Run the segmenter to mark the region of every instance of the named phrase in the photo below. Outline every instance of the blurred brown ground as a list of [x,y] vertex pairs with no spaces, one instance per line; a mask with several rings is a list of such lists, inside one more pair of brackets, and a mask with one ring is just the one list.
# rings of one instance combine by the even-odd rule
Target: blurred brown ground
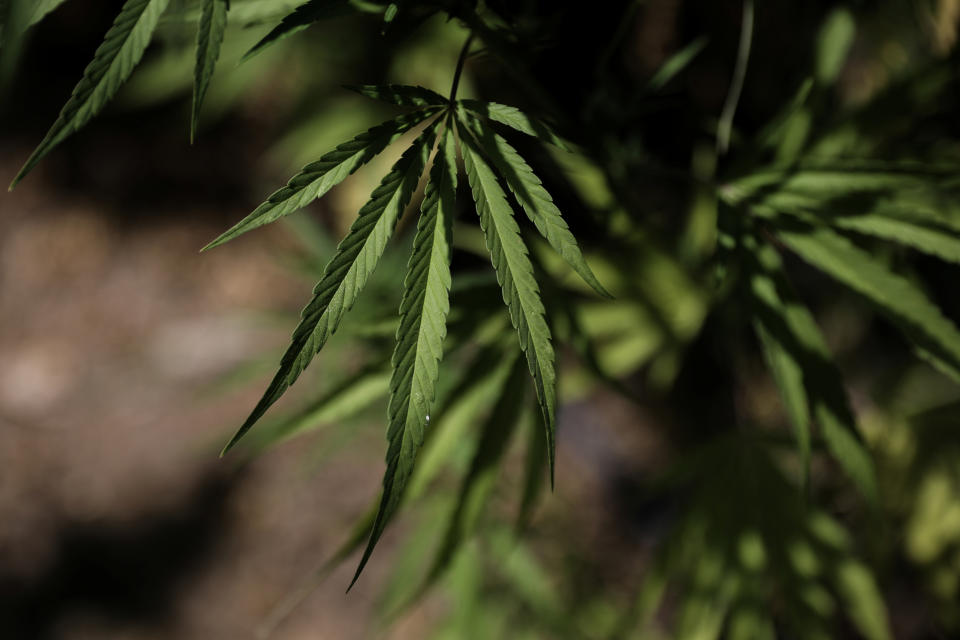
[[[283,271],[260,240],[239,248],[198,255],[198,249],[220,229],[200,212],[152,210],[143,224],[118,224],[105,203],[54,185],[41,170],[12,194],[4,194],[0,227],[0,508],[0,623],[20,634],[40,638],[249,638],[273,606],[310,574],[310,569],[335,549],[376,490],[379,450],[360,447],[337,456],[315,473],[307,472],[294,442],[240,470],[234,461],[217,459],[218,446],[256,399],[257,384],[245,385],[242,392],[210,393],[210,385],[252,354],[279,347],[288,329],[266,329],[243,312],[297,307],[304,285]],[[370,628],[372,597],[385,564],[376,562],[349,598],[342,596],[351,566],[331,576],[275,634],[277,638],[357,638]],[[11,176],[26,150],[5,148],[0,160],[0,176]],[[151,208],[147,202],[125,206]]]

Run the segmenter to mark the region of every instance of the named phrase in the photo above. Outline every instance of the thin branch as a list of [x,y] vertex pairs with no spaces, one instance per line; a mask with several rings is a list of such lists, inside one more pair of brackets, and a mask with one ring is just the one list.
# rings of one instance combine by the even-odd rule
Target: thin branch
[[732,130],[733,121],[742,91],[751,49],[754,20],[754,0],[744,0],[741,32],[738,56],[728,94],[718,123],[716,148],[718,156],[726,153],[728,149]]

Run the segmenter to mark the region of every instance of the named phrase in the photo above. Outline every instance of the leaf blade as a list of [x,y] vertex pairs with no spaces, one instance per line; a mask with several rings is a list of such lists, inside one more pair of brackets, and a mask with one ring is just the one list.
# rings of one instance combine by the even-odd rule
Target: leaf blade
[[229,0],[204,0],[198,27],[196,49],[196,60],[195,64],[190,137],[191,143],[195,140],[200,114],[200,110],[218,59],[227,24],[227,17],[230,6]]
[[517,331],[536,388],[538,401],[544,416],[551,484],[554,478],[556,409],[556,379],[551,333],[544,317],[545,313],[531,263],[510,205],[492,170],[468,134],[460,137],[468,178],[479,215],[487,247],[514,327]]
[[279,369],[263,396],[238,431],[223,449],[222,455],[230,450],[296,380],[338,327],[344,315],[352,306],[380,258],[401,214],[409,202],[417,186],[435,136],[434,127],[428,127],[395,164],[373,193],[325,269],[309,303],[304,309],[290,344],[282,358]]
[[372,99],[382,101],[401,106],[413,106],[417,107],[434,106],[443,106],[449,104],[447,98],[430,89],[420,86],[390,84],[386,85],[344,85],[345,88]]
[[825,227],[813,227],[798,225],[778,228],[778,236],[790,249],[805,261],[861,295],[898,326],[919,346],[954,367],[960,366],[960,331],[921,290],[906,279],[892,272],[869,254],[853,245],[849,240]]
[[520,154],[501,136],[488,127],[484,127],[476,118],[470,118],[469,123],[486,155],[491,160],[528,217],[551,246],[583,280],[602,296],[608,298],[613,297],[600,283],[583,256],[576,239],[543,184]]
[[309,27],[314,23],[326,19],[335,18],[352,13],[354,9],[348,0],[308,0],[282,19],[280,23],[243,55],[241,62],[245,62],[265,49],[290,36]]
[[404,293],[400,308],[401,321],[397,331],[397,344],[392,358],[393,370],[390,386],[387,468],[383,480],[383,495],[367,546],[350,586],[356,583],[390,518],[396,510],[412,473],[417,454],[423,442],[436,389],[449,308],[451,240],[456,194],[456,166],[455,151],[449,139],[450,133],[448,127],[442,135],[424,201],[404,286]]
[[34,8],[28,21],[27,26],[31,26],[40,22],[50,13],[57,9],[62,4],[67,0],[36,0]]
[[765,349],[765,355],[794,427],[806,478],[809,472],[810,446],[810,420],[815,419],[820,426],[827,448],[868,499],[876,500],[876,480],[872,460],[858,437],[858,433],[840,373],[834,364],[828,347],[811,313],[795,296],[789,287],[780,257],[771,245],[759,243],[752,235],[745,239],[748,250],[747,259],[756,325]]
[[426,110],[403,115],[371,128],[324,155],[317,161],[306,166],[288,181],[287,185],[273,193],[251,213],[204,247],[202,252],[219,246],[247,232],[295,212],[322,196],[412,128],[436,114],[438,110]]
[[14,188],[51,150],[93,118],[117,92],[139,62],[149,43],[160,16],[168,4],[168,0],[127,0],[94,55],[57,119],[11,183],[10,189]]
[[460,105],[472,112],[548,143],[552,144],[563,150],[569,150],[569,148],[559,136],[547,125],[541,121],[525,113],[518,108],[498,103],[464,99],[456,102]]

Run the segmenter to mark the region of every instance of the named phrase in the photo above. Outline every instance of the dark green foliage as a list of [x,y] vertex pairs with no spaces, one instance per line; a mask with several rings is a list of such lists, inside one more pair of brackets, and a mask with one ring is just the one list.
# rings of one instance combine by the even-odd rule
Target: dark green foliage
[[[406,508],[448,515],[440,527],[430,518],[411,536],[416,544],[437,544],[403,560],[391,604],[395,614],[444,579],[463,604],[445,628],[448,637],[523,637],[522,632],[574,638],[690,637],[711,638],[841,637],[844,624],[870,640],[892,637],[879,584],[886,576],[862,559],[878,544],[856,528],[888,514],[910,523],[907,551],[940,587],[960,578],[933,565],[960,542],[934,515],[960,503],[952,439],[918,427],[908,454],[894,450],[878,426],[951,421],[929,407],[886,424],[850,383],[847,355],[823,322],[831,311],[855,313],[866,327],[876,314],[920,357],[948,377],[923,369],[930,379],[960,381],[960,332],[950,316],[954,286],[926,282],[934,261],[960,265],[960,153],[953,137],[921,149],[911,127],[913,110],[928,108],[940,134],[954,119],[956,54],[890,83],[888,90],[854,109],[835,95],[862,23],[850,8],[819,13],[803,78],[769,90],[781,99],[749,105],[753,50],[772,39],[757,29],[780,9],[738,4],[732,39],[686,33],[657,69],[618,68],[638,8],[545,9],[532,2],[312,0],[274,15],[266,2],[257,13],[271,30],[248,51],[243,61],[325,19],[347,16],[396,45],[432,17],[455,21],[466,40],[458,60],[435,60],[454,71],[450,93],[408,84],[346,85],[360,95],[404,110],[310,162],[252,212],[207,245],[206,250],[304,209],[407,135],[413,140],[381,181],[334,252],[316,250],[316,285],[271,383],[223,452],[238,444],[301,375],[340,327],[368,342],[370,363],[341,376],[324,369],[324,386],[298,409],[253,431],[244,442],[254,452],[387,399],[386,461],[381,494],[322,572],[364,547],[352,587],[393,518]],[[519,537],[535,527],[538,499],[557,474],[557,422],[564,399],[605,389],[653,414],[672,388],[701,381],[668,418],[671,465],[646,488],[673,504],[634,602],[584,599],[577,579],[561,594]],[[15,185],[52,149],[96,115],[117,92],[147,49],[168,0],[127,0],[59,117],[14,180]],[[239,25],[240,0],[198,0],[191,139],[221,51]],[[714,67],[699,68],[696,92],[683,84],[701,59],[729,49],[730,87],[696,114],[688,132],[657,130],[662,112],[687,117],[676,96],[695,97]],[[498,68],[530,108],[456,96],[465,66],[474,61]],[[26,11],[18,0],[0,1],[1,64],[30,26],[61,3],[47,0]],[[563,22],[610,18],[603,48],[553,59]],[[366,294],[375,313],[345,320],[383,260],[394,297]],[[898,452],[911,489],[926,497],[914,509],[907,495],[891,507],[890,462]],[[773,416],[748,409],[763,366],[781,398]],[[409,257],[391,254],[390,242],[404,215],[417,218]],[[588,70],[547,87],[538,74],[581,67]],[[463,87],[485,97],[494,82]],[[525,444],[516,470],[511,445]]]

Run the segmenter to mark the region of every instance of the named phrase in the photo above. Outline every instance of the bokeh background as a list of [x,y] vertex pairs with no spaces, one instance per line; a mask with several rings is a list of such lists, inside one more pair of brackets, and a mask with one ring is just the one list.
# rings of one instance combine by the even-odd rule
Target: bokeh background
[[[191,147],[187,132],[194,38],[188,3],[168,14],[142,66],[107,111],[49,156],[16,190],[0,199],[0,638],[177,639],[427,637],[457,612],[458,587],[444,584],[387,626],[394,569],[417,553],[408,546],[414,515],[404,515],[392,526],[359,584],[346,596],[354,557],[319,581],[315,577],[377,495],[382,469],[385,404],[381,398],[357,407],[328,407],[312,420],[310,432],[254,456],[216,457],[221,446],[260,396],[321,265],[398,151],[385,154],[289,224],[267,227],[202,256],[198,249],[253,208],[302,165],[395,111],[340,88],[341,83],[402,82],[446,90],[466,31],[436,17],[408,33],[362,16],[322,23],[238,67],[238,57],[296,2],[235,2],[231,31],[207,101],[198,142]],[[670,464],[672,453],[728,427],[731,417],[783,425],[779,399],[755,349],[739,349],[734,363],[717,346],[739,340],[736,316],[707,320],[703,288],[680,267],[675,254],[652,245],[638,267],[648,306],[629,302],[585,316],[607,340],[599,365],[620,387],[583,382],[585,368],[567,356],[569,382],[560,414],[557,489],[540,502],[529,527],[531,562],[518,564],[512,585],[491,587],[522,601],[530,617],[547,619],[545,636],[590,637],[629,602],[684,495],[651,498],[647,483]],[[629,157],[652,157],[671,171],[699,173],[729,86],[740,35],[740,3],[652,0],[558,12],[533,70],[546,97]],[[960,541],[958,457],[931,464],[933,478],[915,474],[916,435],[901,417],[957,401],[956,388],[913,362],[892,331],[830,285],[801,270],[799,281],[839,359],[875,454],[889,462],[885,529],[859,551],[878,566],[897,638],[942,638],[957,620],[959,556],[941,556]],[[0,181],[9,181],[56,115],[122,3],[70,0],[32,30],[0,103]],[[960,2],[851,3],[858,30],[822,112],[857,108],[936,64],[954,61]],[[758,130],[789,98],[832,42],[819,35],[836,2],[759,3],[754,48],[736,123],[743,133]],[[910,140],[958,156],[955,76],[877,126],[924,125]],[[663,232],[678,227],[696,194],[689,185],[649,173],[615,196]],[[362,334],[347,332],[328,347],[278,411],[366,365],[370,349]],[[589,238],[591,209],[602,209],[611,192],[594,166],[539,158],[574,185],[553,194]],[[535,105],[539,96],[483,52],[468,62],[461,93]],[[920,261],[917,268],[950,317],[960,318],[956,267]],[[638,94],[670,56],[699,38],[705,49],[662,93],[641,100]],[[405,256],[401,246],[364,297],[371,305],[394,299]],[[505,465],[506,487],[519,483],[520,453]],[[474,638],[501,637],[476,625]],[[937,424],[954,424],[949,410]]]

